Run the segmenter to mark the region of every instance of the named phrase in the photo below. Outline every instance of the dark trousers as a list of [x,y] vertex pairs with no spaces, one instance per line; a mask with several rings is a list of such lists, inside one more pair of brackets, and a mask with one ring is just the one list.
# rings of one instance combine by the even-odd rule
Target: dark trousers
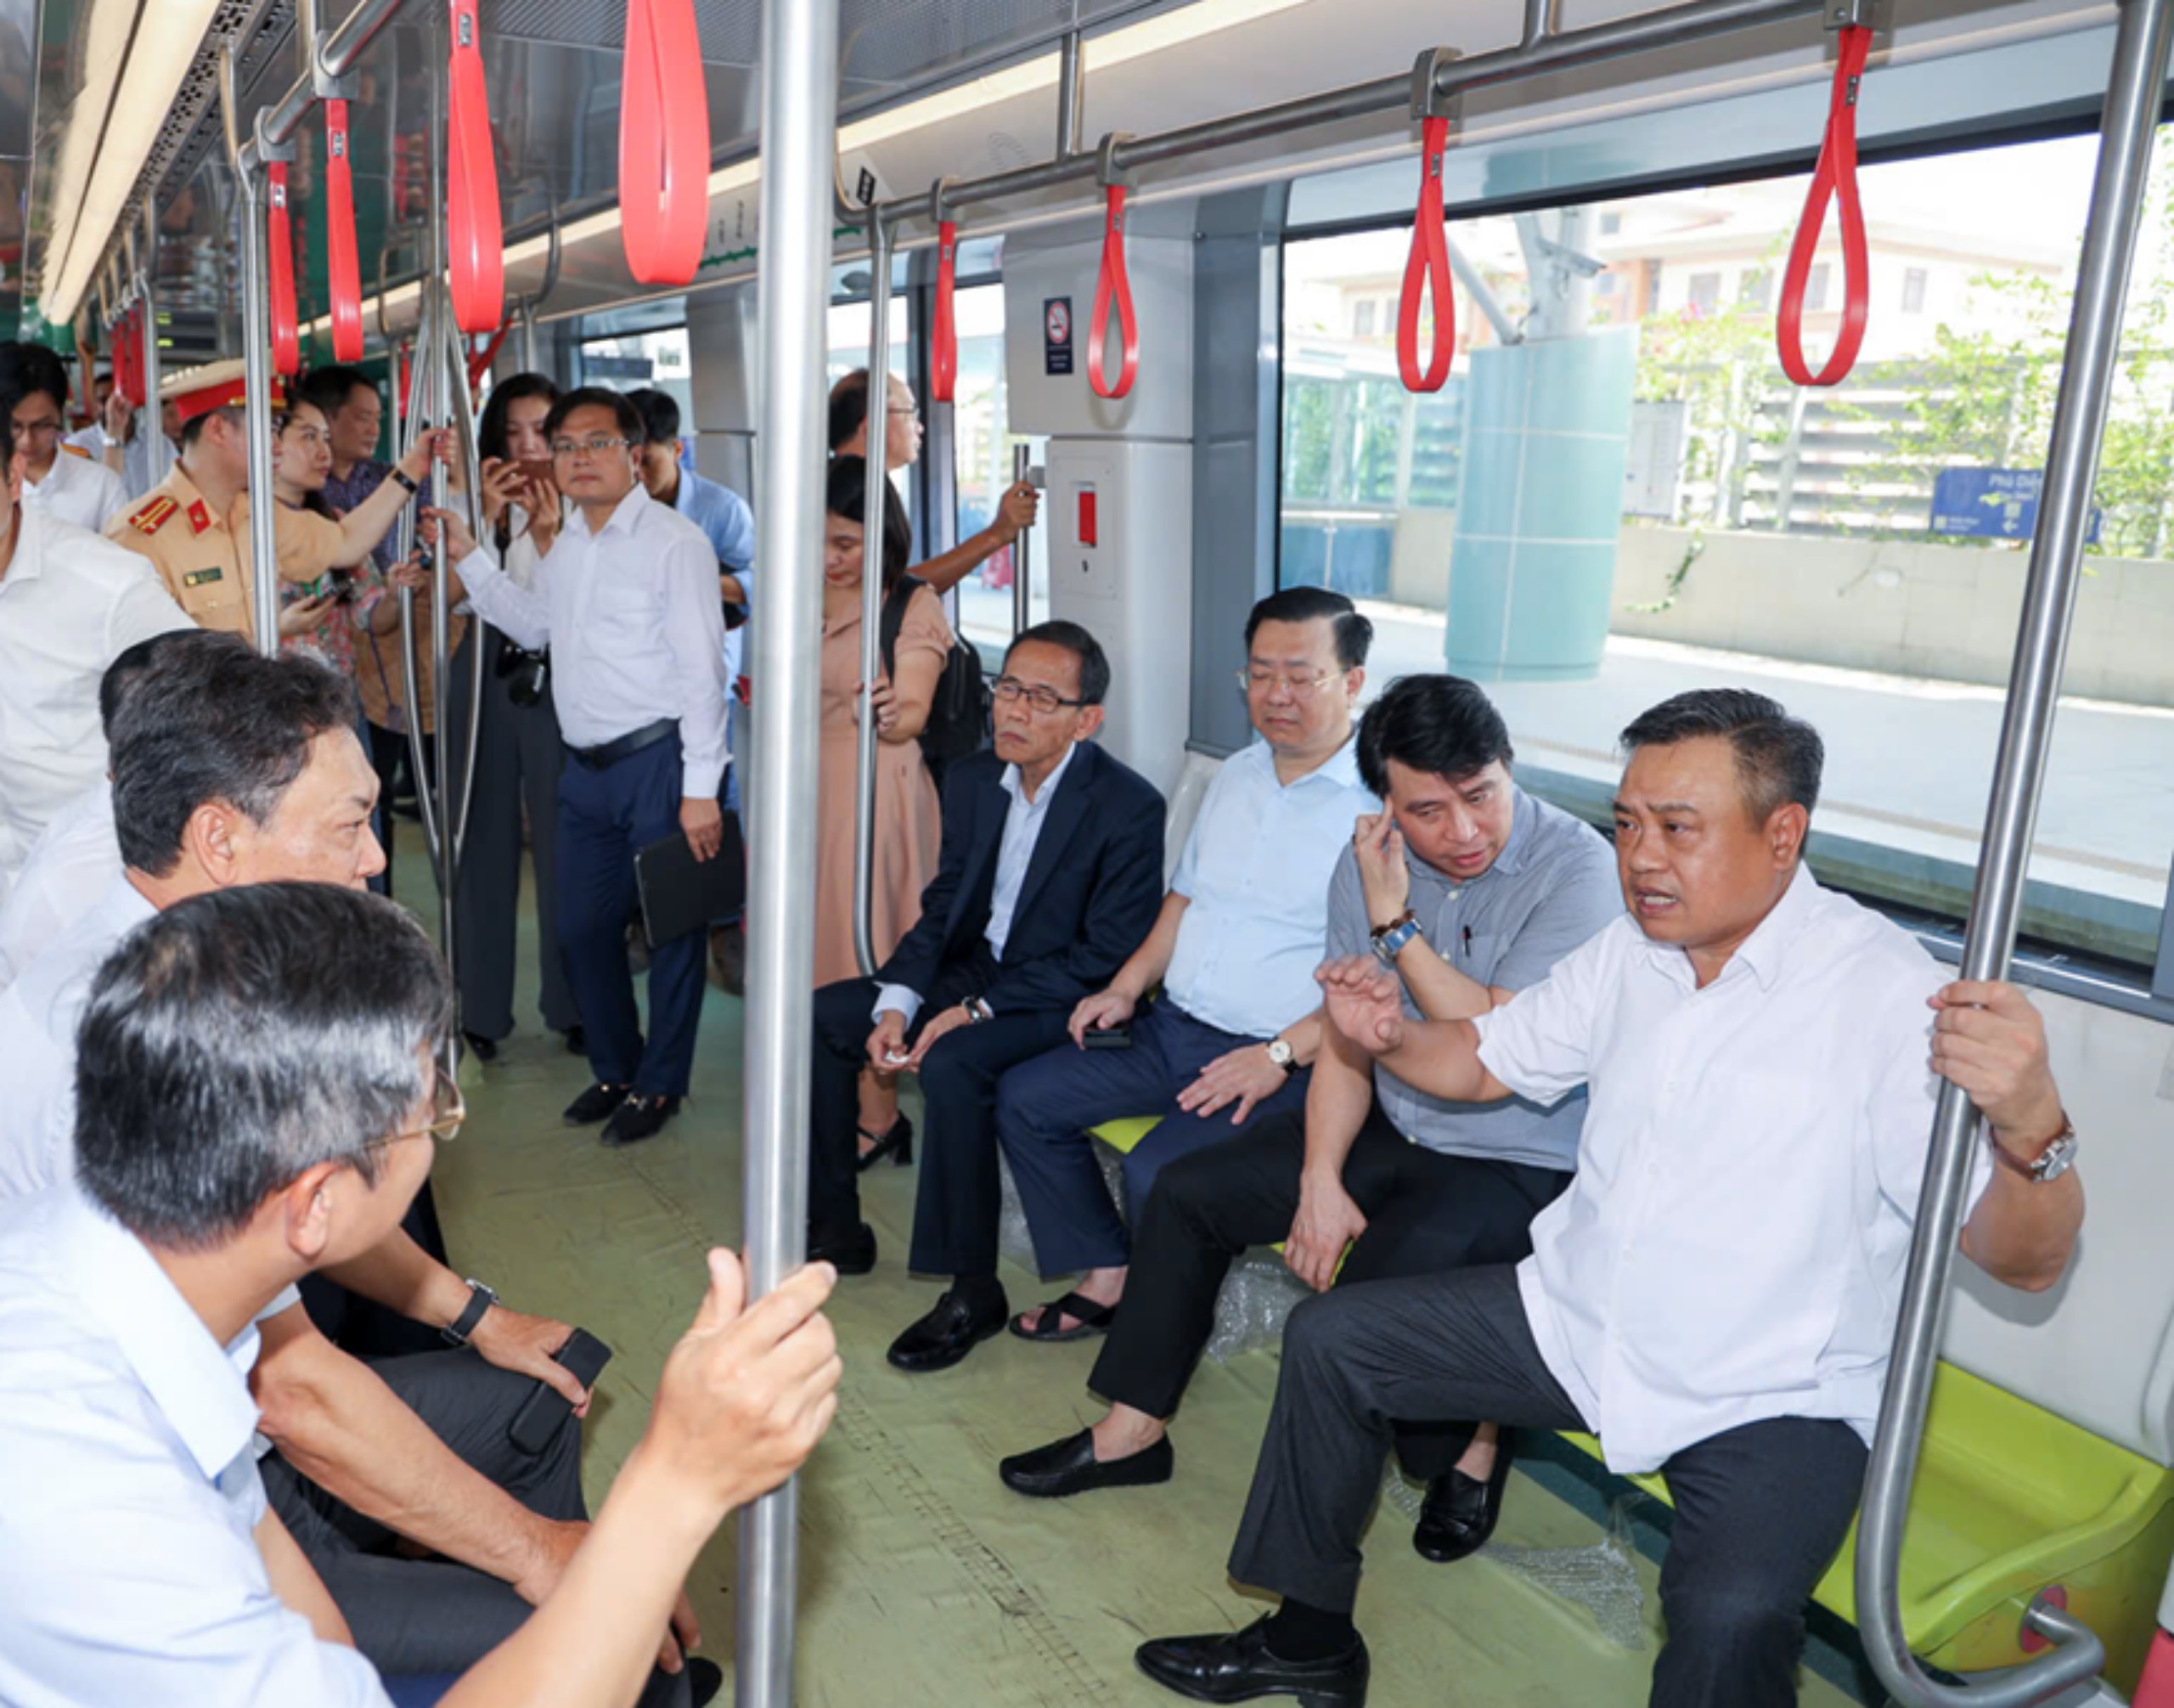
[[[1046,1051],[1064,1036],[1069,1010],[1048,1009],[998,1013],[988,1022],[957,1028],[934,1045],[918,1071],[925,1106],[910,1268],[919,1272],[966,1277],[995,1276],[1002,1193],[995,1130],[997,1085],[1006,1070]],[[879,988],[873,979],[849,979],[827,985],[816,993],[810,1156],[810,1225],[814,1237],[831,1237],[849,1232],[859,1220],[856,1161],[857,1086]],[[994,966],[984,950],[973,960],[946,965],[935,979],[908,1034],[909,1048],[926,1023],[963,998],[988,988]]]
[[651,949],[649,974],[649,1032],[645,1045],[628,956],[625,925],[638,903],[634,858],[642,848],[678,834],[684,782],[680,742],[675,735],[597,770],[570,758],[560,775],[558,801],[558,920],[561,950],[598,1082],[632,1085],[639,1095],[684,1096],[688,1088],[703,994],[704,935],[700,931]]
[[391,895],[395,848],[391,803],[397,783],[405,776],[420,792],[431,786],[436,775],[435,737],[426,735],[424,742],[427,781],[413,784],[409,737],[406,733],[366,723],[367,751],[380,782],[379,798],[373,814],[373,831],[385,852],[386,869],[370,885],[379,893]]
[[[1545,1429],[1586,1427],[1534,1344],[1512,1267],[1495,1265],[1341,1288],[1299,1305],[1287,1327],[1277,1395],[1230,1568],[1235,1578],[1325,1609],[1349,1610],[1361,1570],[1360,1537],[1377,1492],[1396,1418],[1478,1415]],[[1679,1452],[1664,1467],[1677,1509],[1659,1586],[1668,1637],[1654,1668],[1652,1708],[1783,1708],[1794,1702],[1806,1599],[1842,1542],[1856,1504],[1867,1455],[1856,1432],[1841,1422],[1788,1418],[1740,1425]]]
[[[1082,1049],[1069,1040],[1006,1073],[999,1088],[999,1139],[1012,1169],[1041,1268],[1047,1273],[1117,1267],[1129,1261],[1128,1220],[1137,1223],[1159,1170],[1177,1158],[1216,1144],[1278,1114],[1303,1110],[1308,1073],[1302,1069],[1235,1127],[1230,1108],[1204,1118],[1180,1109],[1176,1100],[1209,1063],[1232,1051],[1263,1041],[1209,1026],[1166,1001],[1135,1017],[1129,1049]],[[1162,1122],[1123,1158],[1125,1219],[1118,1217],[1087,1130],[1113,1119],[1159,1115]]]
[[[350,1626],[358,1650],[386,1675],[459,1674],[518,1629],[532,1609],[511,1586],[480,1571],[442,1559],[414,1560],[390,1553],[395,1533],[318,1488],[275,1452],[261,1462],[268,1498],[318,1573]],[[579,1474],[581,1426],[566,1420],[538,1454],[530,1455],[510,1442],[508,1425],[537,1383],[489,1365],[471,1351],[444,1351],[385,1361],[373,1368],[459,1457],[538,1515],[562,1521],[587,1519]],[[640,1700],[642,1708],[666,1708],[685,1700],[684,1683],[659,1672]]]
[[[541,1014],[549,1029],[564,1032],[578,1023],[579,1016],[560,953],[557,911],[557,828],[559,784],[566,758],[549,687],[535,706],[515,705],[497,671],[505,643],[498,630],[485,629],[482,657],[484,679],[472,802],[459,883],[457,962],[463,1029],[490,1040],[502,1040],[515,1029],[514,994],[524,808],[534,878],[541,981]],[[464,645],[454,663],[455,752],[465,739],[470,694],[465,676],[476,649]]]
[[[1171,1417],[1212,1331],[1217,1295],[1233,1258],[1248,1247],[1285,1239],[1298,1209],[1304,1147],[1304,1111],[1273,1119],[1250,1133],[1177,1160],[1164,1170],[1136,1227],[1125,1299],[1089,1381],[1095,1392],[1159,1418]],[[1569,1184],[1569,1174],[1529,1165],[1431,1152],[1400,1135],[1376,1105],[1351,1146],[1342,1175],[1344,1188],[1369,1221],[1344,1260],[1338,1285],[1515,1261],[1529,1253],[1530,1220]],[[1484,1411],[1451,1414],[1433,1411],[1409,1413],[1397,1440],[1400,1456],[1413,1475],[1429,1480],[1447,1472],[1464,1450],[1474,1423],[1499,1415]]]

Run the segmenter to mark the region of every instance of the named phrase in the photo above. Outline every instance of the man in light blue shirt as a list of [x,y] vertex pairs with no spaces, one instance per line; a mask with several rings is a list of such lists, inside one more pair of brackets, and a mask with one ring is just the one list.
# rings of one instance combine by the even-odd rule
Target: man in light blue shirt
[[1009,1072],[999,1090],[999,1129],[1045,1271],[1088,1271],[1075,1293],[1014,1322],[1013,1331],[1028,1339],[1072,1339],[1106,1322],[1124,1283],[1129,1238],[1108,1194],[1086,1130],[1107,1119],[1157,1114],[1164,1119],[1124,1159],[1128,1205],[1136,1215],[1158,1170],[1171,1158],[1224,1139],[1263,1116],[1303,1109],[1309,1068],[1321,1042],[1315,973],[1324,951],[1329,879],[1360,816],[1380,809],[1359,778],[1352,727],[1372,628],[1344,596],[1315,587],[1283,589],[1255,606],[1246,626],[1247,666],[1239,674],[1259,741],[1227,759],[1208,791],[1152,930],[1107,989],[1077,1005],[1070,1022],[1072,1042]]

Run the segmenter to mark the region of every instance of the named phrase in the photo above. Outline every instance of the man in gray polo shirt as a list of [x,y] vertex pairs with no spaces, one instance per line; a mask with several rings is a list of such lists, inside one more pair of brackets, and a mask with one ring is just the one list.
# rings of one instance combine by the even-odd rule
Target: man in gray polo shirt
[[[1092,1429],[1002,1462],[1000,1475],[1017,1492],[1042,1497],[1168,1480],[1174,1466],[1166,1427],[1211,1331],[1217,1294],[1232,1259],[1247,1247],[1285,1240],[1287,1262],[1309,1285],[1408,1276],[1520,1259],[1529,1249],[1528,1224],[1569,1181],[1585,1108],[1576,1098],[1547,1108],[1517,1097],[1478,1108],[1417,1092],[1332,1031],[1316,1063],[1304,1113],[1276,1118],[1165,1167],[1134,1231],[1127,1294],[1089,1384],[1114,1404]],[[1481,690],[1460,678],[1433,675],[1401,679],[1364,716],[1357,740],[1360,777],[1389,810],[1361,819],[1330,881],[1326,950],[1332,958],[1372,950],[1400,974],[1411,1017],[1467,1019],[1507,1001],[1620,914],[1623,905],[1608,843],[1588,826],[1516,788],[1507,729]],[[1478,1548],[1491,1530],[1508,1461],[1489,1427],[1467,1422],[1401,1431],[1398,1447],[1407,1469],[1431,1485],[1415,1544],[1431,1559],[1456,1559]]]

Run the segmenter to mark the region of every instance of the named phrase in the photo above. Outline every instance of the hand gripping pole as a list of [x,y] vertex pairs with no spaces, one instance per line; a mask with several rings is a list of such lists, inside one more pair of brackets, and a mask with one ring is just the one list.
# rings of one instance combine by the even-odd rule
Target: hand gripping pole
[[[1777,320],[1777,355],[1783,370],[1796,385],[1826,387],[1839,384],[1851,370],[1863,340],[1868,318],[1869,263],[1863,213],[1858,191],[1856,112],[1858,92],[1873,32],[1869,26],[1853,24],[1842,27],[1829,112],[1819,157],[1784,273]],[[1844,262],[1845,288],[1841,324],[1827,364],[1814,374],[1802,351],[1802,318],[1807,285],[1829,199],[1836,202]]]
[[327,266],[334,359],[344,364],[361,361],[365,347],[350,142],[348,101],[335,97],[325,102],[327,216]]
[[642,284],[684,285],[692,281],[700,266],[707,228],[711,138],[707,91],[693,0],[628,0],[623,57],[618,170],[623,249],[632,277]]
[[447,219],[450,286],[456,323],[463,333],[488,333],[500,325],[504,306],[504,255],[496,164],[480,42],[478,0],[449,0],[452,27],[448,71]]
[[938,179],[932,189],[932,204],[938,223],[938,238],[933,321],[931,336],[930,390],[932,401],[948,403],[955,401],[958,356],[955,317],[956,222],[948,217],[943,200],[946,180]]
[[[1086,355],[1090,386],[1097,396],[1114,400],[1129,396],[1137,375],[1139,352],[1137,327],[1126,264],[1124,235],[1128,176],[1116,163],[1116,148],[1124,138],[1119,132],[1106,136],[1101,146],[1098,177],[1106,192],[1105,236],[1088,335]],[[1120,371],[1113,386],[1106,377],[1106,325],[1114,303],[1121,347]]]
[[287,163],[275,160],[268,164],[268,229],[272,348],[275,371],[283,378],[292,379],[300,372],[299,335]]

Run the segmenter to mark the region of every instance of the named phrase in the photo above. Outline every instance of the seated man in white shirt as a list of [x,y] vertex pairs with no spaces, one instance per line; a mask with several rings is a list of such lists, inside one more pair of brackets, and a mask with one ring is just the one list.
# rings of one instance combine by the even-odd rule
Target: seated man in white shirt
[[[272,1445],[267,1480],[367,1653],[394,1671],[458,1671],[521,1622],[562,1570],[582,1532],[578,1426],[563,1424],[538,1454],[515,1454],[504,1425],[541,1378],[582,1406],[585,1390],[551,1356],[572,1331],[566,1324],[499,1306],[397,1230],[376,1249],[329,1271],[338,1282],[475,1349],[365,1366],[329,1343],[298,1303],[269,1316],[255,1386]],[[234,635],[194,630],[164,645],[115,716],[113,792],[124,873],[96,906],[0,996],[0,1199],[61,1184],[71,1175],[76,1024],[95,970],[125,934],[161,910],[207,891],[293,879],[360,888],[383,862],[368,825],[377,781],[355,737],[352,689],[327,667],[296,656],[266,660]],[[379,1546],[392,1530],[459,1564],[388,1559]],[[488,1446],[464,1458],[448,1443],[471,1440]]]
[[1963,1252],[2008,1285],[2042,1290],[2064,1270],[2083,1216],[2073,1147],[2035,1009],[2011,985],[1953,983],[1905,930],[1814,881],[1800,858],[1823,759],[1817,734],[1760,694],[1713,689],[1682,695],[1642,715],[1622,736],[1629,758],[1614,808],[1618,867],[1629,911],[1533,986],[1476,1021],[1408,1021],[1393,983],[1355,960],[1324,969],[1330,1023],[1407,1082],[1459,1102],[1591,1093],[1574,1185],[1536,1220],[1523,1263],[1346,1288],[1300,1305],[1289,1322],[1276,1404],[1230,1568],[1234,1579],[1281,1592],[1282,1608],[1238,1633],[1151,1641],[1137,1655],[1143,1671],[1181,1695],[1224,1702],[1284,1693],[1328,1708],[1364,1704],[1369,1660],[1350,1617],[1393,1418],[1484,1414],[1529,1427],[1597,1431],[1612,1470],[1666,1472],[1677,1512],[1659,1587],[1668,1636],[1653,1674],[1653,1708],[1778,1708],[1794,1700],[1805,1603],[1848,1531],[1875,1427],[1941,1075],[1968,1092],[1990,1127],[1972,1175]]
[[[258,1351],[257,1318],[306,1272],[363,1257],[391,1235],[461,1114],[458,1091],[433,1066],[453,1023],[446,970],[415,923],[388,901],[330,885],[281,882],[209,893],[174,905],[130,935],[97,975],[80,1031],[84,1093],[75,1128],[80,1181],[0,1208],[0,1700],[29,1708],[329,1708],[389,1702],[376,1667],[355,1649],[341,1611],[266,1498],[250,1440],[256,1416],[245,1378]],[[726,1514],[796,1470],[829,1423],[840,1365],[820,1305],[833,1277],[820,1265],[803,1270],[751,1309],[731,1254],[712,1252],[709,1294],[663,1369],[649,1425],[594,1525],[543,1607],[442,1698],[448,1708],[622,1707],[634,1700],[694,1556]]]
[[[1259,741],[1229,758],[1208,789],[1152,928],[1107,987],[1074,1006],[1068,1042],[1006,1072],[999,1087],[997,1125],[1044,1273],[1085,1271],[1078,1288],[1011,1322],[1011,1332],[1030,1340],[1073,1340],[1109,1325],[1126,1284],[1128,1235],[1162,1166],[1271,1116],[1302,1110],[1321,1029],[1314,976],[1326,939],[1328,882],[1360,817],[1380,809],[1360,780],[1352,729],[1372,626],[1343,595],[1309,585],[1283,589],[1254,605],[1245,628],[1247,710]],[[1124,1159],[1124,1220],[1111,1201],[1088,1129],[1119,1117],[1161,1115],[1163,1120]],[[1094,1035],[1115,1032],[1124,1048],[1096,1048]]]
[[126,506],[122,478],[82,448],[64,443],[68,392],[65,369],[58,355],[39,346],[20,341],[0,344],[0,393],[14,425],[16,441],[22,454],[22,501],[75,527],[99,533]]
[[[110,779],[102,779],[62,807],[34,843],[13,888],[0,903],[0,992],[109,892],[123,871],[113,818]],[[119,707],[161,646],[174,638],[198,631],[180,629],[138,643],[122,652],[104,674],[98,691],[101,726],[109,746]]]

